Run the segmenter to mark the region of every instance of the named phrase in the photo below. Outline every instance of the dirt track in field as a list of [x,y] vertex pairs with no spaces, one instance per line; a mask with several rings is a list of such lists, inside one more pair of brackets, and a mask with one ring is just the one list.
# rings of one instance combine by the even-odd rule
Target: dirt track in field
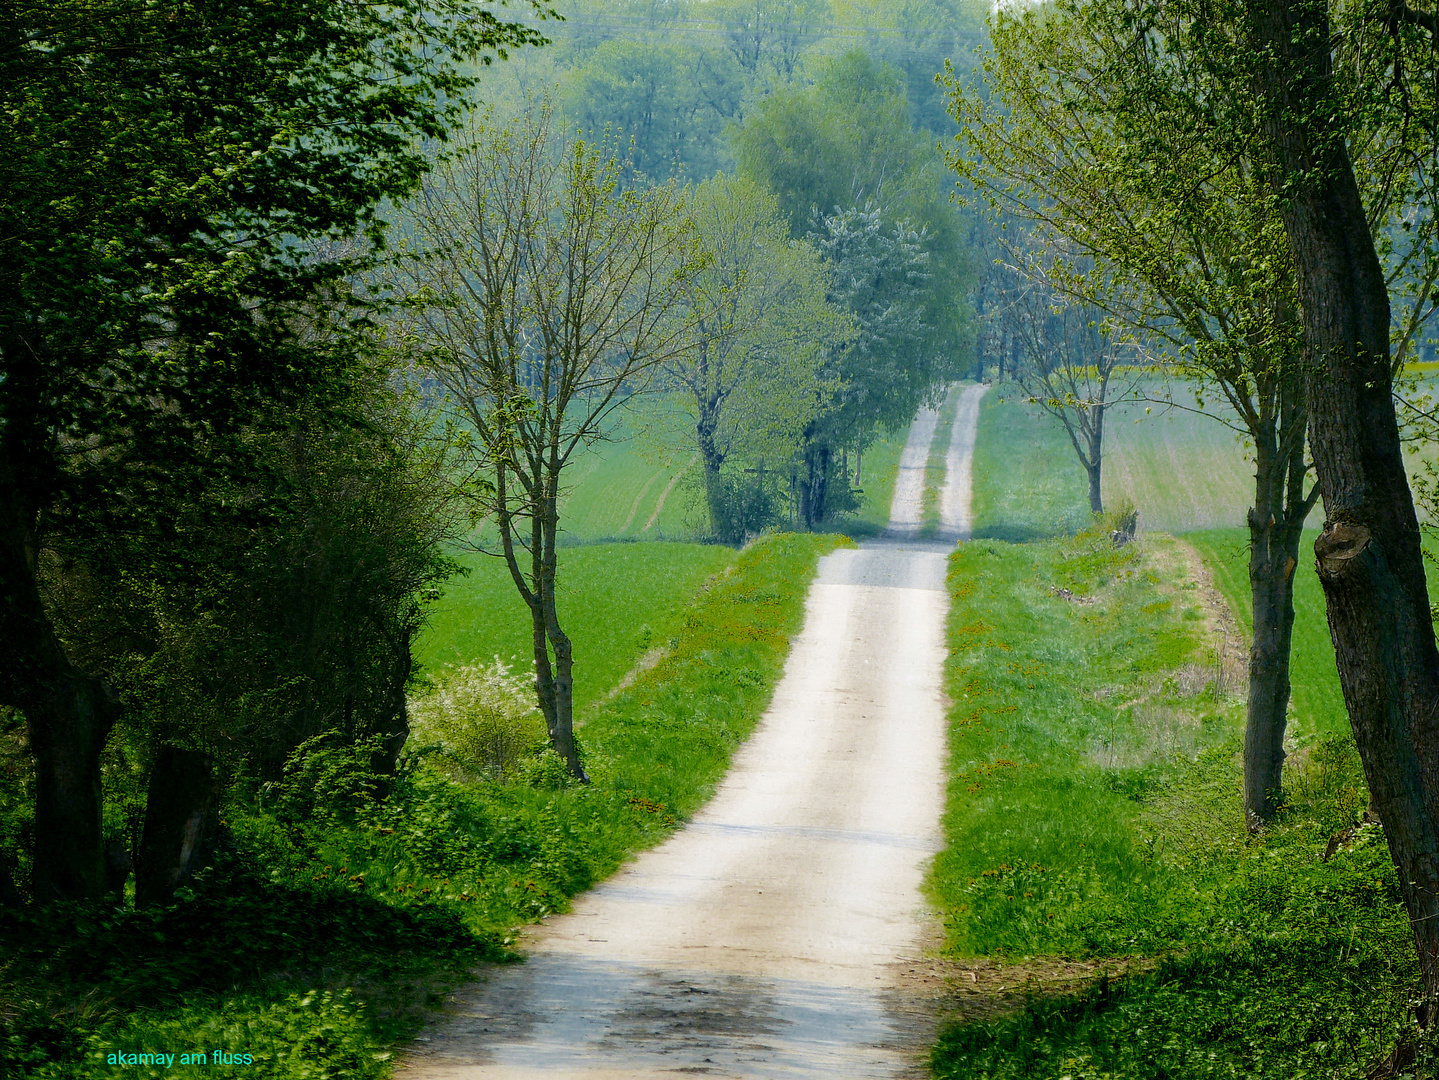
[[937,932],[919,889],[926,861],[940,846],[945,751],[941,675],[945,652],[945,562],[951,539],[967,532],[969,454],[981,387],[964,391],[952,438],[939,542],[918,541],[925,461],[937,421],[932,412],[918,417],[903,455],[888,536],[823,559],[774,700],[714,797],[686,828],[574,902],[573,910],[528,933],[525,964],[486,970],[481,980],[455,995],[448,1015],[420,1039],[400,1074],[406,1080],[589,1080],[691,1076],[859,1080],[920,1075],[942,980],[920,957]]

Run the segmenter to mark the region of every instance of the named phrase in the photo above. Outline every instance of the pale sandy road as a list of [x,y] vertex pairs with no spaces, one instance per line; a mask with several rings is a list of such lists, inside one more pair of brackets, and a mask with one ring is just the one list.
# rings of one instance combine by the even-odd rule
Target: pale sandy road
[[953,424],[946,462],[946,477],[940,500],[940,513],[943,533],[956,539],[968,539],[971,516],[971,473],[980,403],[988,387],[983,384],[973,384],[963,388]]
[[915,533],[921,524],[922,502],[930,446],[937,428],[938,414],[936,410],[926,408],[920,410],[912,423],[906,443],[901,455],[891,504],[889,530],[895,536]]
[[[450,1015],[421,1038],[400,1076],[408,1080],[590,1080],[681,1076],[863,1080],[923,1074],[918,1063],[929,1033],[925,1008],[904,990],[899,961],[918,955],[933,928],[919,889],[927,860],[940,845],[945,724],[940,692],[947,596],[943,588],[947,546],[891,538],[823,559],[773,702],[712,800],[690,825],[575,902],[574,909],[528,936],[526,964],[494,969],[454,998]],[[913,427],[905,455],[923,461],[935,426],[932,418]],[[898,508],[918,522],[918,505]]]

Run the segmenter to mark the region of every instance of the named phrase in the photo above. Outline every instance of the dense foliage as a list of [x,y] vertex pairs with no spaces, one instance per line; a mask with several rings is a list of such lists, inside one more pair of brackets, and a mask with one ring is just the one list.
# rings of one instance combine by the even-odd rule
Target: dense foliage
[[[236,785],[223,808],[231,841],[169,906],[146,910],[58,904],[40,912],[13,911],[0,918],[0,946],[17,961],[0,984],[0,1071],[36,1080],[136,1074],[104,1063],[105,1053],[167,1047],[242,1050],[254,1055],[256,1074],[286,1080],[317,1076],[368,1077],[382,1073],[393,1043],[414,1033],[427,1007],[477,959],[505,959],[514,927],[562,908],[568,897],[614,870],[630,853],[659,841],[703,803],[766,705],[793,633],[798,630],[813,566],[837,541],[789,535],[754,544],[685,606],[662,657],[593,715],[583,731],[591,785],[573,784],[562,762],[531,737],[513,773],[485,770],[463,714],[426,724],[438,701],[418,700],[421,738],[393,774],[378,773],[366,742],[323,736],[299,747],[275,783]],[[436,696],[462,696],[523,720],[524,700],[503,671],[486,680],[471,673],[445,683]],[[171,1075],[211,1075],[176,1068]]]

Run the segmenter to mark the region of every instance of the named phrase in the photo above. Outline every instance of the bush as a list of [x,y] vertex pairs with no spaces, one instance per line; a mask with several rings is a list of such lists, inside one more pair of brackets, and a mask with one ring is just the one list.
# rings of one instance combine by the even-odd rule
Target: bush
[[266,796],[279,820],[292,823],[310,822],[323,827],[350,822],[365,805],[373,801],[380,789],[380,777],[374,772],[374,760],[383,753],[383,739],[377,735],[354,742],[338,731],[331,731],[307,740],[295,749],[285,763],[281,780],[265,785]]
[[412,743],[438,743],[447,759],[468,777],[502,780],[513,778],[522,763],[542,749],[548,736],[534,700],[534,685],[531,676],[511,672],[511,668],[497,657],[491,665],[466,665],[446,670],[428,692],[411,701]]

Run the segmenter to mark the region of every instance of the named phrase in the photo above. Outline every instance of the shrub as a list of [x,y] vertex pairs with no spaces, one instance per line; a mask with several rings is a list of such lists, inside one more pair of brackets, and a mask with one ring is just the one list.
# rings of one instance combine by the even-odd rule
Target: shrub
[[411,702],[412,742],[439,744],[448,760],[464,775],[499,780],[511,779],[522,763],[541,749],[546,741],[545,727],[533,698],[533,680],[527,675],[511,672],[511,668],[497,657],[492,664],[465,665],[447,670],[436,680],[429,691]]
[[359,810],[373,801],[380,789],[381,779],[374,770],[374,761],[383,753],[383,737],[373,735],[354,742],[338,731],[330,731],[302,742],[291,754],[284,765],[282,778],[265,786],[267,798],[280,820],[293,823],[310,822],[323,826],[352,821]]

